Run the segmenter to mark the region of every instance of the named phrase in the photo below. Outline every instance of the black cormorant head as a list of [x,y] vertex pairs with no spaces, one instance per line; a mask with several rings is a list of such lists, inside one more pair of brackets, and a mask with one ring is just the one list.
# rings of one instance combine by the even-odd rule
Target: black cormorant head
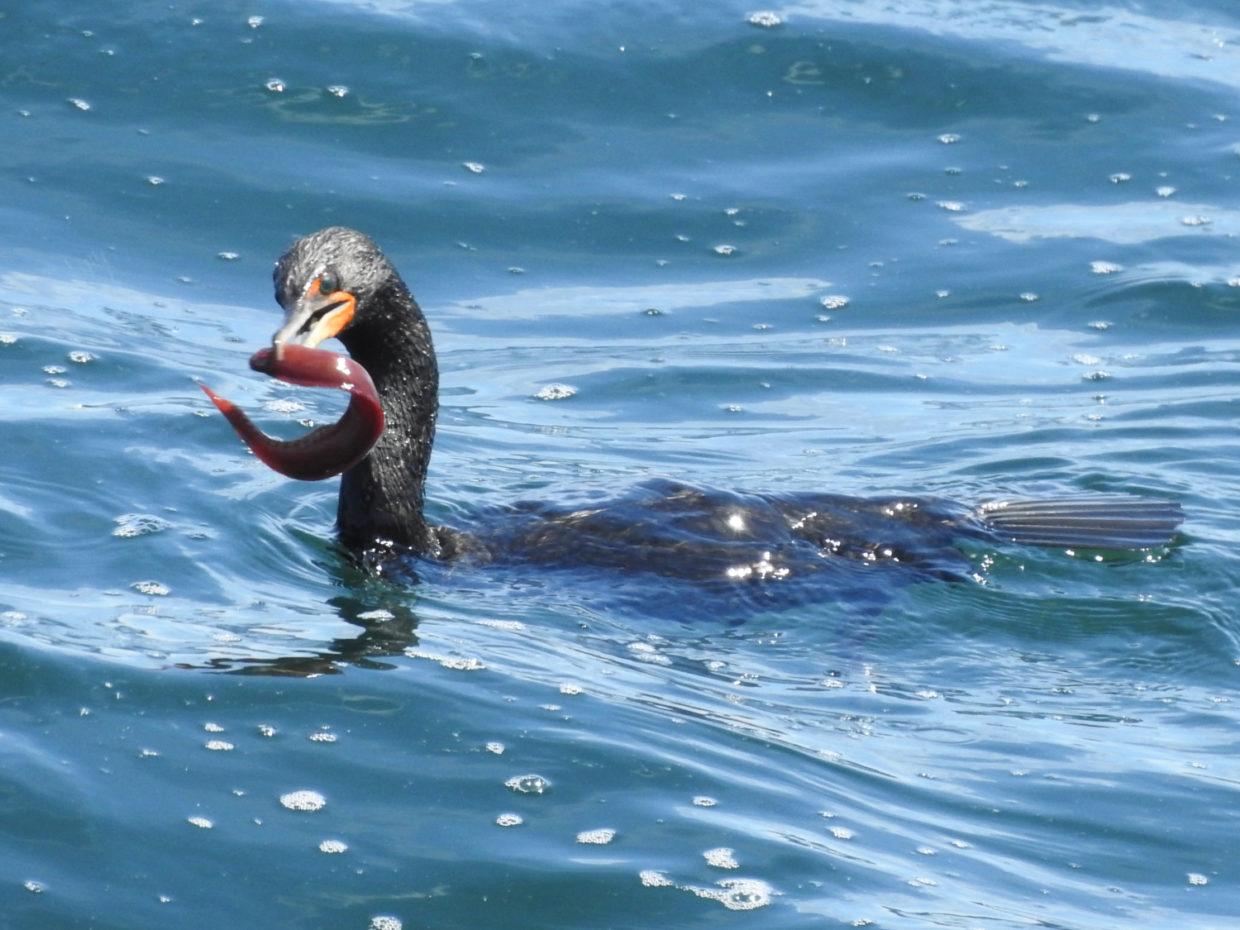
[[373,299],[380,290],[399,280],[394,269],[373,240],[364,234],[345,227],[329,227],[297,240],[277,262],[273,274],[276,298],[287,314],[283,324],[273,337],[273,349],[278,357],[286,343],[314,347],[327,339],[341,335],[377,304]]

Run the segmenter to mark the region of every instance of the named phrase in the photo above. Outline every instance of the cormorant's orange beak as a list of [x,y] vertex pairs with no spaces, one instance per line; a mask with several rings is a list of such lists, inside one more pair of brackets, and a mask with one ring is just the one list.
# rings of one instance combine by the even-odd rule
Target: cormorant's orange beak
[[322,342],[339,334],[352,319],[356,308],[356,299],[353,294],[341,289],[324,292],[322,285],[325,277],[316,277],[307,288],[303,295],[287,308],[284,324],[273,336],[272,345],[277,362],[282,358],[284,345],[297,345],[314,348]]

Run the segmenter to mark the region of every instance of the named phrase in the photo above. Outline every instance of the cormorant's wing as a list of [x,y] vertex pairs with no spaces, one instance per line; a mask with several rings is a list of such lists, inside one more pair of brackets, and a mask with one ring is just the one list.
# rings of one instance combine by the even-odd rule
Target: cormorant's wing
[[1002,538],[1018,543],[1038,546],[1092,549],[1145,549],[1159,547],[1171,542],[1184,517],[1181,506],[1176,502],[1112,496],[993,502],[982,505],[976,513],[983,526]]

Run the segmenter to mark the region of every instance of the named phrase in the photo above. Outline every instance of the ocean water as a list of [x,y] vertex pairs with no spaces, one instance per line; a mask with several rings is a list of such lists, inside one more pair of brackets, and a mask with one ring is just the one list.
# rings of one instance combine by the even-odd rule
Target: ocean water
[[[784,5],[441,2],[52,3],[0,11],[0,429],[0,926],[16,928],[786,928],[1231,927],[1240,912],[1238,618],[1240,314],[1240,15],[1208,3],[808,2]],[[521,499],[578,500],[665,478],[736,490],[935,495],[969,504],[1002,497],[1111,492],[1181,501],[1188,519],[1170,547],[1129,555],[970,546],[971,580],[906,585],[878,573],[863,604],[830,590],[786,602],[721,604],[692,583],[607,573],[424,567],[419,584],[366,576],[331,545],[336,484],[284,480],[248,455],[196,385],[207,382],[285,436],[339,415],[342,398],[261,378],[246,363],[278,325],[270,265],[294,237],[336,223],[377,238],[425,306],[440,354],[443,405],[428,494],[434,519],[465,526],[475,510]]]

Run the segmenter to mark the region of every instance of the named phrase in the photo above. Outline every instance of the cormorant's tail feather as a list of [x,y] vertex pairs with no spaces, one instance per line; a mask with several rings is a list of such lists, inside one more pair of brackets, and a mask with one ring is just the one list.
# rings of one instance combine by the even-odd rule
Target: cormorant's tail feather
[[1159,547],[1171,542],[1184,517],[1181,506],[1176,502],[1120,497],[1088,497],[1022,501],[1002,501],[983,504],[976,513],[983,525],[1001,537],[1017,543],[1040,546],[1091,549],[1145,549]]

